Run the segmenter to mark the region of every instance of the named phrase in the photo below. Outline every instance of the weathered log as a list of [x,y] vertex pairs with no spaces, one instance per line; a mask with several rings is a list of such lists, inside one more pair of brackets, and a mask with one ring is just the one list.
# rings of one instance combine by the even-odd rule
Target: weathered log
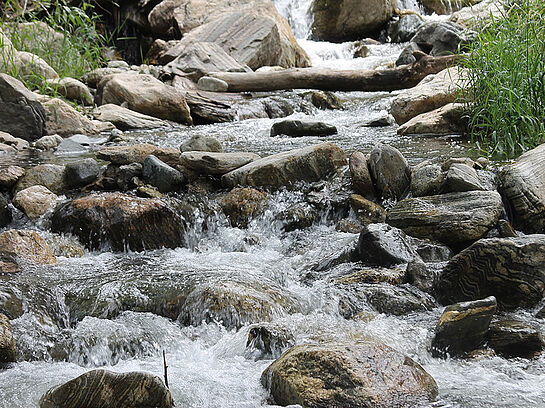
[[453,55],[437,57],[432,57],[420,52],[413,53],[417,59],[415,63],[391,69],[377,70],[338,70],[323,68],[297,68],[278,71],[241,73],[219,72],[209,74],[209,76],[225,81],[229,85],[228,92],[271,91],[289,89],[314,89],[332,91],[389,91],[410,88],[416,85],[427,75],[437,73],[446,68],[457,64],[463,59],[464,55]]

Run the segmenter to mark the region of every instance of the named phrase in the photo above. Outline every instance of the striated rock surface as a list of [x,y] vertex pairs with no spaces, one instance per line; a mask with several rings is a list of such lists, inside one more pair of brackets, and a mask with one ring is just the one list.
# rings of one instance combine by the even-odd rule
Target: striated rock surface
[[528,358],[532,358],[537,354],[541,352],[545,349],[545,343],[538,329],[522,321],[511,319],[501,319],[492,323],[487,334],[487,345],[500,355],[509,358],[517,357]]
[[56,210],[52,219],[52,230],[56,232],[70,232],[76,235],[89,249],[96,249],[104,245],[109,245],[113,249],[117,251],[129,250],[140,251],[147,249],[174,248],[182,245],[183,241],[182,237],[184,229],[181,218],[163,201],[159,199],[143,199],[119,193],[104,193],[102,194],[93,194],[72,200],[68,202]]
[[270,392],[275,403],[283,406],[297,404],[310,408],[341,407],[347,408],[370,407],[416,406],[420,403],[431,401],[437,396],[438,388],[433,378],[418,364],[408,357],[381,343],[367,341],[354,344],[325,343],[318,345],[309,344],[292,347],[262,373],[261,382]]
[[260,156],[254,153],[240,152],[225,153],[219,152],[210,152],[189,151],[181,153],[180,157],[180,162],[183,166],[199,173],[199,174],[218,175],[222,175],[234,170],[261,158]]
[[160,119],[147,115],[113,104],[105,104],[94,109],[93,112],[95,119],[105,122],[113,123],[117,128],[122,130],[139,129],[149,129],[169,126],[168,123]]
[[525,153],[517,159],[515,163],[507,166],[498,174],[501,182],[501,192],[507,200],[514,218],[514,223],[515,227],[522,228],[525,232],[545,233],[545,143],[536,148]]
[[344,151],[331,143],[324,143],[310,146],[276,154],[257,160],[226,174],[222,178],[222,185],[232,187],[238,184],[252,186],[273,186],[278,187],[298,181],[318,181],[337,171],[339,167],[346,164],[346,157]]
[[443,271],[437,289],[438,300],[444,304],[460,301],[478,299],[488,296],[495,296],[499,307],[503,310],[511,310],[521,307],[534,307],[545,295],[545,235],[538,234],[515,238],[499,238],[483,239],[478,241],[451,259]]
[[39,404],[40,408],[149,408],[171,408],[175,406],[170,392],[159,377],[143,372],[116,373],[101,369],[90,371],[64,384],[52,388],[41,397]]
[[496,299],[492,296],[485,298],[485,299],[467,302],[458,303],[447,306],[443,312],[435,330],[435,335],[432,341],[432,355],[436,357],[457,356],[473,350],[477,348],[485,342],[487,331],[497,306]]
[[447,245],[464,245],[481,238],[498,222],[502,209],[502,201],[500,195],[493,191],[471,191],[460,193],[451,193],[432,196],[405,199],[397,203],[388,213],[387,223],[404,231],[408,234],[415,237],[437,240]]

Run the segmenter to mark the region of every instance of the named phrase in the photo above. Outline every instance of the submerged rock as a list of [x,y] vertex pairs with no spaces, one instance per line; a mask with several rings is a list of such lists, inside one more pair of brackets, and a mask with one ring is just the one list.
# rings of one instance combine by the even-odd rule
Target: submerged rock
[[502,201],[500,195],[493,191],[471,191],[459,193],[451,193],[433,196],[405,199],[397,203],[388,213],[387,223],[398,228],[415,237],[437,240],[445,244],[454,246],[465,245],[483,237],[487,232],[495,226],[499,219],[502,209]]
[[443,271],[437,289],[438,300],[443,304],[447,304],[459,301],[479,299],[488,296],[495,296],[499,307],[504,310],[511,310],[521,307],[534,307],[545,295],[545,235],[529,235],[524,237],[512,238],[501,238],[481,239],[451,259]]
[[500,355],[510,358],[516,357],[531,358],[545,349],[545,343],[539,331],[531,325],[522,321],[510,319],[502,319],[492,323],[487,334],[487,345]]
[[181,217],[177,214],[163,201],[159,199],[143,199],[119,193],[105,193],[101,194],[93,194],[72,200],[58,208],[53,215],[51,229],[56,232],[70,232],[78,236],[81,241],[90,249],[96,249],[107,244],[117,251],[129,250],[140,251],[148,249],[175,248],[184,244],[182,239],[184,228]]
[[295,339],[292,333],[287,329],[268,323],[259,323],[261,324],[252,325],[249,330],[246,346],[245,356],[249,356],[255,360],[268,359],[275,359],[279,358],[284,350],[294,345],[295,345]]
[[496,300],[492,295],[484,299],[475,301],[458,303],[447,306],[443,312],[435,330],[435,335],[432,341],[432,355],[436,357],[454,356],[458,356],[464,353],[469,352],[477,348],[485,342],[485,337],[497,305]]
[[183,152],[195,151],[214,152],[223,152],[223,148],[219,140],[214,137],[210,136],[202,135],[194,135],[189,139],[184,141],[180,146],[180,150],[183,154]]
[[273,137],[279,135],[284,135],[292,137],[315,136],[325,136],[332,135],[337,133],[337,128],[334,126],[323,122],[319,122],[295,120],[284,120],[273,124],[270,134]]
[[365,407],[407,407],[434,400],[438,393],[438,388],[433,378],[418,364],[408,357],[381,343],[367,341],[354,344],[325,343],[318,345],[309,344],[292,347],[263,372],[261,382],[270,393],[275,404],[285,405],[297,404],[311,408],[338,407],[350,408]]
[[41,397],[39,402],[40,408],[149,408],[171,408],[175,406],[170,392],[159,377],[143,372],[116,373],[101,369],[90,371],[64,384],[52,388]]
[[222,184],[227,187],[233,187],[237,185],[262,186],[273,186],[278,187],[300,181],[305,181],[309,182],[318,181],[336,172],[338,168],[346,164],[346,157],[344,151],[331,143],[324,143],[315,145],[280,153],[257,160],[226,174],[222,178]]
[[0,368],[4,364],[16,361],[16,348],[11,326],[10,321],[6,315],[0,313]]

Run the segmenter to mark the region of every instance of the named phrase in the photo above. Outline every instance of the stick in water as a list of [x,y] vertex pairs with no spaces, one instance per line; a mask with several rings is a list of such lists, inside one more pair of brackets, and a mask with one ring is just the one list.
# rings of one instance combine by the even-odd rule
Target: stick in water
[[168,368],[166,360],[166,354],[164,350],[163,349],[163,354],[164,372],[164,379],[165,385],[168,389],[169,388],[168,379],[168,374],[167,370]]

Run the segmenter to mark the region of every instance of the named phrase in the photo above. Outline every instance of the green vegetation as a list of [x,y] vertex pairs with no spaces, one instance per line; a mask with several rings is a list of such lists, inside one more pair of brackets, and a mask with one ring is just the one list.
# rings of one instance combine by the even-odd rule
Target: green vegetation
[[[103,62],[102,49],[109,39],[98,33],[97,28],[100,19],[93,11],[93,5],[83,0],[78,7],[69,5],[67,0],[48,0],[33,2],[30,10],[24,8],[19,0],[7,0],[4,6],[0,27],[2,32],[18,51],[25,51],[37,55],[47,62],[62,78],[67,76],[78,78],[89,71],[100,66]],[[43,77],[40,73],[23,72],[15,54],[7,52],[4,44],[0,44],[4,51],[4,56],[0,60],[1,70],[23,81],[27,87],[43,91],[46,85]]]
[[545,141],[545,2],[541,0],[526,0],[505,5],[506,11],[501,19],[494,19],[481,32],[477,41],[473,44],[470,55],[466,63],[468,69],[467,88],[464,96],[468,109],[472,139],[482,151],[497,157],[513,157],[530,148],[537,146]]

